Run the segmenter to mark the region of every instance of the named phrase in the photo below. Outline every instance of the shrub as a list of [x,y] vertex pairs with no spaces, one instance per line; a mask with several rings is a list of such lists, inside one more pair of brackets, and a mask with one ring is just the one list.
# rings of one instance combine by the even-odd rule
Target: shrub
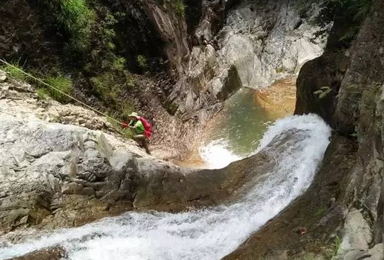
[[118,58],[113,61],[113,66],[112,64],[113,69],[119,71],[123,71],[125,66],[126,62],[125,58]]
[[95,15],[93,10],[89,8],[85,0],[40,0],[41,3],[48,7],[49,11],[53,13],[57,23],[58,27],[64,31],[68,35],[70,47],[76,50],[80,51],[84,51],[88,48],[90,43],[91,27],[95,19]]
[[115,80],[113,73],[107,72],[105,73],[100,75],[96,77],[93,77],[90,79],[93,86],[97,93],[98,92],[101,96],[106,97],[110,97],[111,95],[111,90],[116,83]]

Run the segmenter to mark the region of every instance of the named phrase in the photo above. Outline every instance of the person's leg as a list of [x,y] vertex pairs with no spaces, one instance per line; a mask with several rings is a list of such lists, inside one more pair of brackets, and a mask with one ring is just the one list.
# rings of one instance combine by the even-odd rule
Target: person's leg
[[143,135],[136,135],[135,137],[134,135],[134,140],[144,147],[147,153],[150,154],[151,154],[149,149],[148,144],[147,138]]

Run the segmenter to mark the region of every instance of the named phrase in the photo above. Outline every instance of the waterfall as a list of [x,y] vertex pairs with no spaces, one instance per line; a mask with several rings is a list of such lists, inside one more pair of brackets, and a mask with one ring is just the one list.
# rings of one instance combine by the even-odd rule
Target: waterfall
[[[233,251],[246,239],[308,188],[312,181],[329,143],[330,129],[320,118],[314,115],[288,117],[277,121],[268,129],[255,152],[262,151],[273,153],[271,158],[276,161],[262,179],[257,182],[243,197],[228,204],[204,209],[198,209],[175,214],[163,212],[130,212],[120,216],[106,219],[80,227],[55,231],[51,234],[17,244],[4,243],[0,251],[0,259],[5,259],[25,254],[32,251],[52,246],[61,245],[68,253],[68,259],[75,260],[146,260],[151,259],[162,260],[177,260],[181,259],[194,260],[207,260],[220,259]],[[279,145],[278,149],[270,149],[274,145]],[[222,156],[221,152],[216,156]]]

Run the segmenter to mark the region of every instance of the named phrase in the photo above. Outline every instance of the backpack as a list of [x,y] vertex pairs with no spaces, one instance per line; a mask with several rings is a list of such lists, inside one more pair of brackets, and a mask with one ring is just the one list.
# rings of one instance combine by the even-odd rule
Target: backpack
[[142,117],[138,117],[138,118],[142,123],[144,127],[145,131],[144,129],[144,135],[148,138],[146,139],[150,139],[152,135],[152,129],[151,125],[147,120]]

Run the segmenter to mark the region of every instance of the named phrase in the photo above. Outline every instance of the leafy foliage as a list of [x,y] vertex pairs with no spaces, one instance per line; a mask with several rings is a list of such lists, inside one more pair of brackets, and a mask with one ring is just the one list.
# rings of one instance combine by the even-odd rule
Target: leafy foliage
[[314,95],[317,95],[319,99],[323,99],[323,98],[327,97],[328,94],[332,92],[332,88],[331,88],[327,86],[324,86],[320,88],[321,89],[316,91],[315,90]]
[[86,0],[40,0],[51,12],[55,14],[57,26],[62,30],[68,35],[69,41],[69,47],[75,50],[80,51],[84,51],[88,49],[90,44],[91,31],[91,27],[95,19],[95,15],[93,10],[89,8]]
[[147,61],[145,57],[142,55],[138,55],[137,60],[138,63],[140,68],[144,69],[147,68],[148,64],[147,66]]
[[120,58],[115,59],[113,62],[113,69],[119,71],[123,71],[125,66],[126,62],[125,58],[120,57]]

